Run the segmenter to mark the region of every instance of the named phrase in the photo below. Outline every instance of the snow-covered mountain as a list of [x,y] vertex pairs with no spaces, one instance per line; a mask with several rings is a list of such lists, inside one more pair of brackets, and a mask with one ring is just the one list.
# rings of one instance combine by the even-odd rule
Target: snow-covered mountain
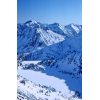
[[[41,99],[38,99],[40,100],[80,100],[77,98],[81,98],[82,96],[82,25],[72,24],[66,25],[62,25],[58,23],[48,24],[43,24],[39,22],[33,21],[30,20],[22,24],[18,24],[17,27],[17,46],[18,66],[18,75],[24,77],[33,83],[40,84],[41,86],[44,85],[48,87],[50,86],[51,87],[55,88],[57,91],[61,91],[62,94],[66,94],[66,98],[64,98],[61,96],[57,99],[58,98],[58,92],[56,93],[49,93],[50,96],[46,99],[44,99],[44,94],[37,93],[33,91],[29,92],[30,91],[27,87],[26,85],[23,87],[22,85],[18,86],[18,91],[19,91],[25,95],[27,95],[26,92],[27,91],[33,98],[37,98],[40,97]],[[70,94],[67,90],[73,91],[74,95],[75,96],[69,95],[72,97],[68,98],[68,94]],[[35,88],[37,87],[33,87],[30,85],[28,87],[33,88],[38,92],[38,88],[37,91]],[[54,99],[50,99],[52,95],[54,96]],[[76,94],[78,94],[76,99],[75,93]],[[36,99],[28,99],[31,100],[38,100]],[[41,91],[41,87],[38,87],[40,89]],[[24,90],[21,90],[25,88],[25,92]],[[20,82],[17,84],[21,84]],[[22,99],[20,100],[24,100],[26,99]],[[42,94],[43,96],[43,97],[41,96]],[[60,88],[59,86],[60,84]],[[32,94],[33,92],[33,96]]]
[[37,22],[31,22],[30,21],[26,22],[27,23],[20,25],[22,24],[18,24],[18,35],[17,33],[18,41],[18,53],[25,53],[30,52],[43,48],[43,47],[51,45],[59,42],[64,40],[65,39],[64,36],[60,35],[61,34],[56,34],[56,33],[49,29],[44,29],[46,28],[45,25],[43,25]]
[[38,22],[34,21],[28,21],[23,24],[18,24],[17,27],[17,38],[18,42],[17,40],[18,44],[17,42],[18,46],[17,47],[18,53],[22,53],[33,52],[36,50],[40,49],[46,46],[52,45],[53,44],[58,43],[65,40],[67,38],[72,36],[76,36],[80,33],[82,32],[82,27],[81,25],[77,25],[73,24],[67,25],[66,26],[58,24],[59,23],[47,24],[42,24]]

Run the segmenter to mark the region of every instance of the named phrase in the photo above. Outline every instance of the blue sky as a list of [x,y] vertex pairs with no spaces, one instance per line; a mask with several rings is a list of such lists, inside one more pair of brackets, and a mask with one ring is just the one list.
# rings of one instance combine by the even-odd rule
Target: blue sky
[[56,22],[64,24],[74,23],[78,24],[82,24],[82,0],[17,0],[17,21],[18,23],[22,23],[28,20],[34,20],[44,23],[52,23]]

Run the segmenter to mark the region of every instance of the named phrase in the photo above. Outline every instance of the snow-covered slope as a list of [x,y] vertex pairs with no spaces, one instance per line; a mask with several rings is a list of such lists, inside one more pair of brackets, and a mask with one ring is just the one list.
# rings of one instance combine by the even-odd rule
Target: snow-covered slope
[[17,81],[17,85],[18,83],[17,88],[18,86],[17,91],[17,100],[82,100],[78,98],[77,95],[78,94],[76,94],[72,91],[71,91],[68,89],[66,94],[65,94],[60,91],[58,91],[54,88],[49,86],[38,84],[36,84],[30,81],[25,78],[21,77],[23,76],[18,75],[17,78],[18,78]]
[[[61,97],[63,96],[58,97],[58,92],[52,94],[50,91],[49,95],[51,95],[48,97],[43,94],[36,92],[39,90],[35,88],[37,88],[41,89],[41,87],[30,87],[32,86],[26,82],[28,86],[29,87],[34,89],[30,92],[29,88],[28,89],[26,85],[24,85],[19,82],[18,83],[19,86],[18,91],[26,98],[28,98],[28,99],[25,100],[79,100],[78,98],[82,98],[82,26],[80,25],[72,24],[66,25],[62,25],[58,23],[48,24],[43,24],[39,22],[33,21],[30,20],[22,24],[18,24],[17,27],[17,46],[18,66],[18,75],[19,75],[26,78],[27,79],[33,83],[31,84],[39,84],[42,86],[44,85],[48,87],[52,87],[56,89],[56,91],[61,91],[61,93],[67,98]],[[75,95],[71,96],[72,94],[67,92],[69,91],[69,90],[74,92],[72,93],[77,94],[77,95],[77,99]],[[29,99],[29,94],[34,99]],[[68,93],[71,97],[69,99],[68,97]],[[37,98],[41,98],[42,99],[37,99]],[[54,97],[53,98],[53,99],[50,98]],[[18,93],[20,96],[19,92]],[[23,100],[24,100],[24,99],[20,99]]]
[[[32,81],[38,84],[39,82],[39,84],[53,87],[65,93],[67,92],[68,87],[65,85],[68,85],[71,90],[76,91],[79,93],[79,94],[81,98],[81,74],[79,74],[77,73],[78,69],[77,67],[67,64],[68,63],[64,61],[64,63],[61,63],[62,61],[60,62],[56,62],[54,65],[52,60],[50,60],[46,61],[48,60],[44,61],[23,61],[19,64],[18,69],[18,74],[24,77],[25,77],[31,81]],[[73,68],[75,71],[74,67],[75,69],[76,67],[76,72],[73,71]],[[62,64],[62,66],[60,65]],[[60,88],[59,86],[60,84]],[[56,65],[57,64],[59,65]],[[60,67],[57,67],[58,66]]]

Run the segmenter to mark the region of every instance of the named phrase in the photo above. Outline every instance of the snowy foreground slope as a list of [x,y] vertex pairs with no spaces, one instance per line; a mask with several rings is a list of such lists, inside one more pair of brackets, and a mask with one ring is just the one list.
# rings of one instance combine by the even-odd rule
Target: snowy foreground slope
[[64,94],[60,91],[58,91],[54,88],[49,86],[49,87],[44,85],[38,84],[33,83],[25,78],[21,77],[23,76],[18,75],[17,78],[18,76],[17,85],[18,83],[17,94],[17,100],[80,100],[82,99],[78,99],[76,94],[73,92],[69,90],[68,89],[66,94]]
[[57,23],[49,24],[44,24],[34,21],[27,21],[26,23],[20,24],[17,25],[17,44],[18,68],[18,80],[17,78],[18,84],[17,83],[18,94],[17,99],[20,100],[81,100],[82,96],[82,26],[80,25],[73,24],[65,25],[61,25]]

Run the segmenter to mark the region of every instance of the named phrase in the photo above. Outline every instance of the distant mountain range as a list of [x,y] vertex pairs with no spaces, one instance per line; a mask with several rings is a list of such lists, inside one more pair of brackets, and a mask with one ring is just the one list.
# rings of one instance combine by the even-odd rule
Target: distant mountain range
[[[17,25],[17,51],[18,65],[18,69],[22,70],[22,72],[20,71],[18,71],[18,75],[20,75],[26,78],[28,78],[28,76],[23,76],[26,74],[22,74],[24,69],[24,72],[29,70],[33,71],[33,73],[41,72],[43,76],[44,73],[45,74],[50,77],[51,76],[55,77],[61,80],[63,79],[64,80],[66,85],[68,86],[70,90],[74,91],[74,92],[79,94],[80,95],[76,95],[80,98],[82,97],[82,25],[72,24],[66,25],[62,25],[58,23],[48,24],[43,24],[39,22],[29,20],[29,21],[20,24],[19,22]],[[54,100],[80,100],[77,98],[78,99],[73,98],[75,99],[51,99]],[[31,81],[38,82],[34,79],[35,77],[34,75],[32,80],[30,78],[27,80]],[[38,63],[34,63],[30,61],[39,61]],[[37,99],[40,100],[52,100],[50,99]],[[41,83],[42,85],[45,84],[41,81],[39,84]],[[38,100],[36,99],[28,99],[31,100]],[[48,81],[46,79],[42,81]],[[28,63],[23,63],[25,61]],[[47,85],[50,85],[49,82]],[[37,96],[34,93],[35,97]],[[42,77],[37,77],[40,78]],[[61,83],[56,83],[59,84]],[[20,99],[23,100],[25,99]]]
[[83,26],[74,24],[64,25],[66,26],[62,25],[58,24],[59,23],[48,24],[44,24],[34,21],[28,21],[23,24],[18,24],[17,27],[17,31],[18,47],[18,53],[23,53],[32,52],[39,49],[43,48],[47,46],[52,45],[56,43],[58,43],[62,41],[67,40],[67,39],[72,37],[76,37],[80,35],[81,35],[82,31],[82,27]]

